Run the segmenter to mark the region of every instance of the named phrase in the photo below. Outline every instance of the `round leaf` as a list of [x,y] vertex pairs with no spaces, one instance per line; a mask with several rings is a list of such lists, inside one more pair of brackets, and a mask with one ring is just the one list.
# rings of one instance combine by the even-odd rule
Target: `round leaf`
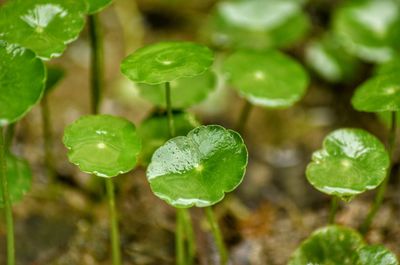
[[335,33],[342,39],[343,43],[349,52],[365,60],[373,62],[381,62],[389,60],[395,53],[394,47],[399,47],[400,43],[400,6],[397,0],[359,0],[355,1],[344,1],[344,5],[339,8],[333,17],[333,25]]
[[[13,204],[21,200],[25,194],[29,191],[31,187],[32,175],[29,165],[27,161],[16,157],[8,153],[6,156],[6,166],[7,164],[6,173],[8,183],[8,187],[10,199]],[[0,207],[4,207],[3,197],[2,193],[2,189],[0,187]]]
[[60,80],[64,78],[65,72],[62,68],[54,66],[48,66],[47,69],[47,76],[45,88],[45,93],[48,93],[54,89],[56,85]]
[[[193,105],[200,102],[206,98],[211,91],[215,89],[216,85],[216,78],[214,73],[210,71],[206,71],[205,73],[195,77],[183,78],[178,79],[171,82],[171,89],[172,107],[175,109],[184,109]],[[165,84],[153,85],[142,84],[138,84],[137,87],[141,96],[157,106],[165,107]]]
[[251,48],[261,49],[275,47],[283,47],[288,46],[296,42],[306,34],[310,26],[309,19],[302,10],[302,7],[299,1],[287,0],[239,0],[237,1],[223,1],[217,4],[216,8],[212,14],[204,30],[211,42],[217,46]]
[[91,115],[80,118],[65,129],[63,141],[68,150],[68,158],[70,162],[78,166],[84,172],[94,174],[101,177],[112,177],[132,170],[136,164],[136,157],[140,151],[141,145],[135,127],[132,123],[125,119],[108,115]]
[[224,70],[228,77],[228,81],[234,88],[238,90],[241,95],[254,104],[267,107],[278,108],[289,107],[299,100],[304,94],[308,85],[308,76],[302,66],[294,60],[287,56],[277,51],[268,51],[264,52],[248,51],[242,50],[234,53],[228,57],[224,63]]
[[16,0],[8,1],[0,10],[0,38],[11,43],[17,43],[24,47],[31,49],[40,57],[44,59],[48,59],[59,56],[64,52],[66,45],[76,39],[84,26],[86,9],[86,2],[83,0]]
[[398,262],[395,254],[391,252],[383,246],[379,245],[374,245],[372,246],[365,246],[361,248],[357,251],[359,256],[360,265],[396,265],[400,264]]
[[172,81],[180,78],[189,77],[193,77],[201,74],[209,68],[213,62],[214,58],[212,51],[205,46],[189,42],[160,42],[139,49],[127,57],[122,61],[121,68],[122,73],[128,77],[131,80],[138,83],[155,84],[159,84]]
[[364,245],[362,238],[357,232],[349,228],[338,226],[329,226],[317,230],[308,238],[307,238],[293,254],[288,264],[289,265],[303,265],[307,264],[330,265],[358,265],[356,250],[360,247]]
[[306,169],[306,175],[309,182],[317,189],[327,194],[335,195],[344,199],[350,198],[367,190],[373,189],[380,185],[386,176],[389,165],[389,156],[382,143],[376,137],[365,131],[360,129],[338,129],[328,135],[324,140],[322,149],[313,153],[312,160]]
[[[148,165],[155,150],[164,144],[170,137],[168,126],[168,120],[167,116],[163,115],[156,115],[148,118],[142,122],[138,129],[138,134],[142,142],[142,149],[140,155],[140,162],[145,165]],[[193,115],[186,113],[181,113],[177,114],[174,114],[173,117],[175,129],[175,133],[177,136],[186,135],[190,131],[196,127],[200,125]]]
[[154,153],[150,164],[147,171],[147,178],[155,195],[175,207],[180,207],[185,208],[195,206],[200,207],[204,207],[212,205],[222,200],[225,193],[233,190],[240,184],[243,179],[248,157],[246,146],[239,134],[231,130],[227,130],[221,126],[215,125],[201,126],[189,132],[187,136],[179,136],[168,141],[158,149]]
[[89,7],[88,12],[89,14],[93,14],[98,12],[100,11],[112,3],[112,0],[86,0],[88,1],[88,5]]
[[372,112],[393,111],[400,111],[400,75],[396,74],[391,74],[379,75],[372,78],[368,80],[359,87],[357,89],[354,94],[352,98],[352,104],[354,108],[360,111]]
[[12,45],[0,40],[0,127],[19,120],[23,116],[38,102],[42,95],[46,78],[46,74],[44,66],[41,60],[37,58],[34,53],[17,45]]

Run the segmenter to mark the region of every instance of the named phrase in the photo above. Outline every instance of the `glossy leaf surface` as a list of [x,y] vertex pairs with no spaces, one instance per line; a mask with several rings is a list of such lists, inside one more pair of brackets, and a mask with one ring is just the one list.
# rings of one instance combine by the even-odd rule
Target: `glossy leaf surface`
[[84,116],[65,128],[63,141],[68,150],[68,158],[70,162],[78,166],[84,172],[94,174],[101,177],[113,177],[132,170],[136,164],[137,156],[140,151],[141,143],[139,139],[134,125],[127,120],[109,115],[91,115]]
[[234,88],[238,90],[241,95],[254,104],[267,107],[278,108],[289,107],[299,100],[304,94],[308,85],[308,76],[302,66],[293,59],[277,51],[268,51],[264,52],[248,51],[242,50],[234,53],[225,60],[223,68],[228,77],[228,81]]
[[44,59],[48,59],[62,55],[66,47],[66,45],[76,39],[83,28],[85,21],[85,14],[87,10],[86,2],[83,0],[13,0],[6,3],[0,10],[0,38],[11,43],[16,43],[32,50],[40,57]]
[[[216,77],[214,73],[210,71],[206,71],[205,73],[195,77],[186,78],[182,78],[175,80],[171,81],[170,85],[171,89],[172,107],[175,109],[184,109],[194,105],[200,102],[206,98],[212,90],[214,90],[216,86]],[[165,107],[165,84],[153,85],[141,84],[137,84],[140,96],[146,99],[152,103],[157,106]]]
[[396,265],[400,264],[398,262],[395,254],[391,252],[383,246],[379,245],[373,245],[371,246],[365,246],[359,249],[358,248],[359,264],[362,265]]
[[88,13],[91,14],[96,13],[100,11],[112,3],[112,0],[87,0],[89,8],[88,9]]
[[400,110],[400,76],[398,73],[379,75],[372,78],[363,83],[355,92],[352,98],[352,104],[355,109],[361,111],[371,112],[392,111],[396,111]]
[[[31,187],[32,175],[29,165],[27,161],[19,158],[10,154],[6,154],[6,162],[7,166],[6,173],[7,177],[9,194],[11,203],[15,203],[21,200],[25,194],[29,191]],[[2,193],[2,189],[0,187],[0,207],[4,207],[3,197]]]
[[36,58],[34,53],[19,46],[8,44],[4,41],[0,41],[0,127],[16,121],[23,117],[40,99],[44,90],[46,75],[45,67],[40,59]]
[[386,176],[389,165],[389,156],[384,146],[376,137],[365,131],[360,129],[338,129],[329,134],[323,141],[323,148],[313,153],[312,160],[307,167],[306,174],[308,180],[316,189],[327,194],[335,195],[344,199],[350,198],[365,191],[370,190],[375,188],[383,181]]
[[213,44],[218,46],[227,47],[251,48],[262,49],[274,47],[283,47],[291,45],[303,37],[307,32],[309,28],[309,20],[303,11],[300,1],[286,0],[241,0],[237,1],[223,1],[217,4],[216,8],[212,14],[205,29],[205,33]]
[[[167,116],[163,115],[156,115],[148,118],[144,120],[138,128],[138,134],[142,142],[142,150],[140,154],[140,163],[144,165],[148,165],[155,150],[164,144],[170,137],[168,126],[168,121]],[[186,113],[174,113],[173,118],[174,119],[175,133],[177,136],[181,136],[186,135],[190,131],[196,127],[200,125],[193,115]]]
[[291,259],[287,265],[304,265],[308,264],[325,265],[358,265],[358,258],[356,252],[358,248],[364,245],[362,238],[357,232],[349,228],[338,226],[329,226],[316,230],[311,236],[301,243],[300,247],[294,252]]
[[139,49],[124,59],[121,64],[121,72],[131,80],[138,83],[153,84],[159,84],[172,81],[181,78],[190,77],[194,77],[203,73],[212,65],[214,58],[213,52],[205,46],[189,42],[160,42],[155,44],[149,45]]
[[47,76],[45,88],[45,93],[48,93],[53,90],[60,81],[60,80],[64,78],[65,72],[62,68],[54,66],[48,66],[47,69]]
[[376,62],[381,62],[389,60],[395,53],[395,47],[399,47],[400,43],[400,3],[396,0],[358,0],[356,1],[345,1],[333,16],[333,27],[335,32],[342,40],[343,44],[347,47],[348,51],[367,61]]
[[189,132],[187,136],[179,136],[168,141],[158,149],[154,153],[150,164],[147,171],[147,178],[155,195],[175,207],[180,207],[185,208],[195,206],[200,207],[204,207],[212,205],[222,200],[225,193],[233,190],[242,182],[247,162],[248,156],[246,147],[240,135],[232,130],[227,130],[219,125],[211,125],[207,126],[200,126]]

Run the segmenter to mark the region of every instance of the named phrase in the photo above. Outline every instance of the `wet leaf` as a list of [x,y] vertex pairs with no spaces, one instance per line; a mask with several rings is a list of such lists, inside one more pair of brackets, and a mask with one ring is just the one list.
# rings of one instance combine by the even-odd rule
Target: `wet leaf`
[[33,52],[16,45],[12,45],[0,40],[0,126],[2,126],[15,122],[24,116],[40,99],[44,90],[44,86],[46,77],[45,68],[41,60],[37,58]]
[[234,53],[225,60],[223,68],[228,77],[228,81],[239,93],[253,104],[273,108],[280,108],[289,107],[299,100],[304,94],[308,85],[309,80],[307,74],[301,65],[294,60],[280,52],[271,50],[263,52],[241,50]]
[[356,90],[353,96],[351,101],[353,106],[356,110],[370,112],[393,111],[400,111],[400,75],[396,74],[385,74],[376,76],[371,78],[359,86]]
[[[206,71],[205,73],[195,77],[185,78],[181,78],[170,82],[171,88],[172,107],[175,109],[184,109],[194,105],[206,99],[210,92],[215,89],[216,85],[216,77],[214,73],[210,71]],[[140,96],[146,99],[152,103],[157,106],[165,107],[165,84],[153,85],[141,84],[137,84]]]
[[323,148],[313,153],[312,160],[307,167],[306,174],[307,178],[311,185],[320,191],[327,194],[335,195],[344,199],[352,197],[365,191],[373,189],[380,185],[386,176],[389,165],[389,156],[384,146],[376,137],[365,131],[360,129],[338,129],[329,134],[323,141]]
[[311,236],[301,243],[300,247],[294,252],[288,264],[289,265],[303,265],[307,264],[330,265],[358,265],[356,251],[360,247],[364,245],[362,238],[357,232],[349,228],[338,226],[329,226],[316,230]]
[[[29,191],[31,187],[32,175],[29,165],[27,161],[10,154],[6,154],[6,162],[7,166],[6,173],[8,184],[9,194],[11,202],[15,203],[21,200],[25,194]],[[0,208],[4,207],[3,197],[2,193],[2,189],[0,187]]]
[[359,256],[360,265],[396,265],[400,264],[398,262],[395,254],[391,252],[383,246],[379,245],[374,245],[372,246],[365,246],[361,248],[357,251]]
[[98,12],[100,11],[112,3],[112,0],[87,0],[89,8],[88,7],[88,12],[89,14],[93,14]]
[[132,170],[136,164],[137,156],[140,151],[141,145],[135,127],[132,123],[125,119],[108,115],[88,115],[79,119],[70,125],[65,129],[63,141],[68,150],[68,158],[70,162],[78,166],[84,172],[94,174],[101,177],[113,177]]
[[239,0],[235,1],[223,1],[218,3],[203,32],[214,45],[225,47],[264,49],[274,47],[284,47],[289,46],[302,38],[307,32],[310,25],[309,20],[303,11],[300,1],[288,0]]
[[[164,144],[170,138],[170,134],[168,128],[168,121],[167,116],[163,115],[156,115],[148,118],[144,120],[138,128],[138,134],[142,142],[142,149],[140,155],[140,160],[141,164],[147,165],[150,163],[151,157],[155,150]],[[173,118],[174,119],[175,133],[177,136],[186,135],[190,131],[196,127],[200,125],[193,115],[189,113],[174,113]]]
[[48,93],[52,91],[56,86],[60,80],[64,78],[65,74],[65,70],[60,67],[54,66],[48,66],[47,69],[47,76],[45,88],[45,93]]
[[400,6],[397,0],[359,0],[355,1],[343,1],[344,5],[337,9],[333,16],[333,28],[335,33],[341,38],[343,43],[349,52],[365,60],[373,62],[381,62],[389,60],[395,53],[395,47],[399,47],[400,43]]
[[155,44],[149,45],[139,49],[124,59],[121,64],[121,72],[131,80],[138,83],[153,84],[159,84],[172,81],[181,78],[194,77],[203,73],[212,65],[214,58],[212,51],[205,46],[189,42],[160,42]]
[[244,175],[248,157],[246,146],[239,134],[231,130],[229,130],[217,125],[211,125],[207,126],[200,126],[189,132],[187,136],[179,136],[168,141],[158,149],[154,153],[150,164],[147,171],[147,178],[155,195],[175,207],[187,208],[192,206],[203,207],[212,205],[222,200],[225,193],[233,190],[242,182]]
[[0,8],[0,38],[11,43],[16,43],[32,50],[43,59],[48,59],[61,56],[65,49],[67,44],[75,40],[83,28],[85,22],[86,4],[85,0],[15,0],[9,1]]

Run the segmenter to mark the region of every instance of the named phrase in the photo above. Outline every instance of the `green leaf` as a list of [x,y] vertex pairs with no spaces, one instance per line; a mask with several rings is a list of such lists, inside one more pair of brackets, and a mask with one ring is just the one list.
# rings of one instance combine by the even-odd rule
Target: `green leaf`
[[24,116],[40,99],[44,90],[44,86],[46,77],[46,73],[45,68],[41,60],[37,58],[33,52],[16,45],[7,43],[0,40],[0,126],[2,126],[15,122]]
[[297,42],[304,37],[310,27],[310,23],[309,19],[303,11],[300,1],[286,0],[240,0],[238,1],[223,1],[218,3],[216,7],[204,29],[204,33],[211,42],[215,45],[225,47],[262,49],[274,47],[284,47],[289,46]]
[[13,0],[6,3],[0,10],[0,38],[9,42],[19,44],[34,51],[37,55],[43,59],[48,59],[61,56],[65,49],[67,44],[75,40],[83,28],[85,22],[86,4],[85,0]]
[[301,243],[300,247],[294,252],[288,264],[289,265],[304,265],[308,264],[323,265],[358,265],[357,260],[356,250],[360,247],[364,245],[362,238],[357,232],[349,228],[334,225],[322,228],[314,232],[311,236]]
[[305,92],[309,82],[308,76],[303,67],[294,60],[280,52],[272,50],[263,52],[241,50],[234,53],[227,58],[224,63],[224,71],[228,76],[228,81],[239,93],[253,104],[273,108],[282,108],[289,107],[302,98]]
[[121,72],[131,80],[138,83],[155,84],[159,84],[172,81],[180,78],[189,77],[194,77],[203,73],[212,65],[214,58],[212,51],[205,46],[189,42],[160,42],[155,44],[149,45],[139,49],[124,59],[121,64]]
[[315,40],[309,43],[306,48],[306,60],[308,65],[321,77],[330,82],[339,82],[353,79],[359,67],[359,64],[356,58],[346,52],[335,37],[331,35],[327,35],[318,40]]
[[355,1],[345,1],[343,6],[339,7],[333,16],[333,28],[335,33],[341,38],[343,43],[349,52],[365,60],[373,62],[381,62],[389,60],[395,53],[395,47],[399,47],[400,43],[400,6],[397,0],[359,0]]
[[68,150],[68,158],[70,162],[78,166],[84,172],[94,174],[101,177],[113,177],[132,170],[136,164],[137,156],[140,151],[141,145],[135,127],[132,123],[125,119],[108,115],[90,115],[84,116],[65,128],[63,141]]
[[112,3],[112,0],[86,0],[88,1],[88,5],[89,7],[88,12],[89,14],[93,14],[98,12],[100,11]]
[[154,153],[150,164],[147,170],[147,178],[155,195],[175,207],[187,208],[192,206],[203,207],[212,205],[222,200],[226,192],[232,191],[242,182],[247,164],[248,155],[246,147],[240,135],[232,130],[227,130],[219,125],[211,125],[207,126],[200,126],[189,132],[187,136],[179,136],[168,141],[158,149]]
[[393,111],[400,111],[400,75],[396,74],[389,74],[379,75],[369,79],[356,89],[351,101],[353,106],[356,110],[370,112]]
[[396,265],[400,264],[398,262],[395,254],[391,252],[383,246],[379,245],[375,245],[371,246],[365,246],[357,250],[359,257],[360,265]]
[[[8,187],[10,199],[13,204],[21,200],[25,194],[29,191],[31,187],[32,175],[29,165],[27,161],[10,154],[6,154],[6,165],[7,163],[6,174],[8,183]],[[0,189],[0,208],[4,207],[3,197],[2,193],[2,189]]]
[[[195,104],[200,102],[206,98],[211,91],[215,89],[216,85],[216,77],[214,73],[210,71],[206,71],[205,73],[195,77],[183,78],[171,81],[171,89],[172,107],[175,109],[184,109],[194,105]],[[153,85],[141,84],[137,84],[140,96],[141,96],[157,106],[165,107],[165,84]]]
[[45,93],[48,93],[52,91],[61,79],[63,79],[65,75],[65,73],[64,69],[61,68],[56,66],[48,66],[47,69],[47,76],[45,88]]
[[323,148],[313,153],[312,160],[307,167],[306,174],[308,180],[315,188],[324,193],[337,196],[343,199],[350,198],[365,191],[373,189],[380,185],[386,176],[389,165],[389,156],[383,144],[373,135],[361,129],[346,129],[335,130],[326,137],[323,142]]
[[[151,157],[156,149],[163,145],[170,137],[168,126],[168,119],[166,115],[154,115],[144,120],[138,128],[138,134],[142,142],[142,150],[140,154],[140,160],[141,164],[146,165],[150,164]],[[192,114],[183,112],[184,113],[174,113],[173,117],[175,129],[175,133],[177,136],[186,135],[190,131],[196,127],[200,125],[199,123]]]

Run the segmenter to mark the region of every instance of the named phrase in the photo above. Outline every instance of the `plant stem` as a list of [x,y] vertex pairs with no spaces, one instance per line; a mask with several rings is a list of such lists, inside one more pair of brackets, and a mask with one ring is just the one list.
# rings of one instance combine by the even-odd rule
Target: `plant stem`
[[10,152],[10,151],[12,144],[15,132],[16,123],[12,123],[7,126],[7,130],[6,130],[4,138],[5,146],[5,153]]
[[192,265],[194,261],[194,258],[196,253],[195,238],[192,224],[189,211],[186,209],[182,209],[183,217],[184,229],[187,239],[188,247],[187,245],[188,251],[188,255],[186,265]]
[[175,237],[176,257],[176,264],[179,265],[186,265],[185,249],[184,240],[184,209],[178,208],[177,207],[176,218],[176,226]]
[[104,68],[104,55],[102,39],[102,34],[100,20],[98,14],[88,15],[89,34],[90,38],[91,54],[91,110],[92,114],[99,114],[99,107],[102,95],[103,88]]
[[173,137],[175,136],[175,129],[173,117],[171,99],[171,93],[170,82],[166,82],[165,85],[165,90],[166,104],[168,119],[168,125],[170,136]]
[[331,200],[331,204],[329,216],[329,224],[333,224],[335,223],[335,219],[337,211],[339,204],[339,198],[337,196],[333,196]]
[[50,181],[54,180],[55,176],[55,169],[52,149],[53,145],[53,137],[51,128],[50,113],[49,109],[48,98],[45,94],[41,101],[41,107],[42,123],[44,143],[45,158],[45,162],[47,174],[47,176],[49,180]]
[[242,133],[248,120],[250,114],[252,109],[253,109],[253,105],[248,101],[246,100],[244,105],[242,109],[236,126],[236,130],[241,133]]
[[106,187],[108,199],[109,208],[110,220],[110,231],[111,237],[112,253],[112,257],[113,265],[121,265],[120,239],[119,234],[118,223],[118,219],[116,207],[115,203],[114,184],[112,178],[107,178],[106,181]]
[[368,231],[376,214],[380,207],[383,201],[385,193],[389,180],[391,174],[391,170],[393,165],[392,158],[393,158],[394,148],[396,140],[396,134],[397,124],[396,113],[394,110],[391,114],[391,124],[390,131],[388,137],[388,151],[390,159],[390,164],[385,179],[379,187],[373,203],[367,216],[363,223],[361,224],[360,229],[361,235],[365,235]]
[[11,202],[9,197],[8,182],[6,172],[6,166],[7,168],[6,162],[5,151],[6,153],[5,147],[6,148],[4,140],[4,127],[0,127],[0,170],[1,186],[3,198],[5,218],[6,219],[7,239],[7,265],[15,265],[15,250],[14,229],[13,218]]
[[228,255],[227,250],[225,244],[223,240],[222,234],[217,221],[215,218],[213,211],[211,207],[206,207],[205,210],[209,224],[210,224],[212,233],[216,242],[220,257],[220,265],[226,265],[228,260]]

